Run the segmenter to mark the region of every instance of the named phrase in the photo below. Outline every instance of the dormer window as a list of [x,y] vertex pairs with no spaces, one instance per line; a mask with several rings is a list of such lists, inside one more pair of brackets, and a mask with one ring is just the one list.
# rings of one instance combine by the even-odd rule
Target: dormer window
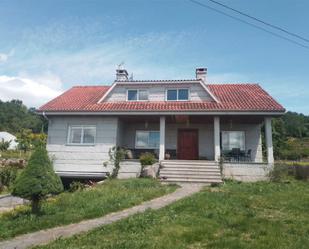
[[189,89],[168,89],[166,93],[166,100],[169,101],[185,101],[189,100]]
[[130,101],[147,101],[148,99],[148,90],[142,89],[131,89],[127,91],[127,100]]

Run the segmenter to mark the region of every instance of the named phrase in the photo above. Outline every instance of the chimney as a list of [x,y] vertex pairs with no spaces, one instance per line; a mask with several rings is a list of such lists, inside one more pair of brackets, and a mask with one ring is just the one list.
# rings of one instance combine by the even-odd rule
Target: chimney
[[116,81],[127,81],[128,79],[128,73],[126,69],[117,69],[116,72]]
[[207,68],[197,68],[196,71],[196,79],[201,80],[206,83]]

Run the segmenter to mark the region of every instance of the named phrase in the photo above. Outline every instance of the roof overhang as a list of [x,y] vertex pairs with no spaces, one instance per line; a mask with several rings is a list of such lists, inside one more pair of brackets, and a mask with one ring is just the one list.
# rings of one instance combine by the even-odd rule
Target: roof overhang
[[91,116],[96,115],[113,116],[117,116],[117,115],[121,116],[126,115],[126,116],[137,115],[208,115],[212,116],[217,115],[250,115],[273,116],[281,116],[285,114],[285,111],[249,111],[110,111],[98,112],[76,111],[42,111],[37,113],[44,115],[87,115]]

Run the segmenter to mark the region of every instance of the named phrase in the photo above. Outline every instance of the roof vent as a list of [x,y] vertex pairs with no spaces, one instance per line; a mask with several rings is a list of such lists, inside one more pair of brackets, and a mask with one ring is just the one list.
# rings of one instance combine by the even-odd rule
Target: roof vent
[[117,69],[116,72],[116,81],[127,81],[128,79],[128,73],[126,69]]
[[197,68],[196,71],[196,79],[201,80],[206,83],[207,68]]

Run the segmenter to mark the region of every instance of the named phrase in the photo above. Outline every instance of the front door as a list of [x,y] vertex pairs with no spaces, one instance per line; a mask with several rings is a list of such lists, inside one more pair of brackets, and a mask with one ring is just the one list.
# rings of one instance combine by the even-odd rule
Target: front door
[[194,160],[198,159],[198,130],[194,129],[182,129],[178,130],[178,137],[177,154],[177,158],[181,160]]

